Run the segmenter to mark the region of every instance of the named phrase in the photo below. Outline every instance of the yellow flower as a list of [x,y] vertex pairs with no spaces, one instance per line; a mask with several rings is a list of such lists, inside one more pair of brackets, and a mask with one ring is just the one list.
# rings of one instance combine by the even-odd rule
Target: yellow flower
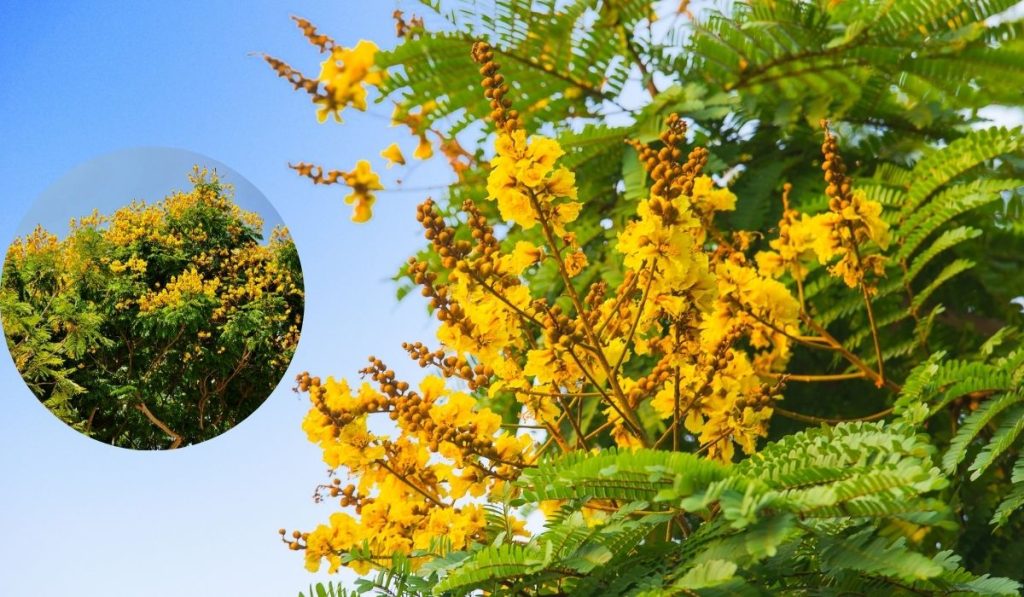
[[418,137],[419,141],[414,153],[414,158],[421,160],[426,160],[433,156],[433,149],[432,145],[425,134],[419,134]]
[[336,78],[333,85],[327,88],[326,95],[318,96],[312,101],[319,106],[317,113],[317,121],[322,124],[326,122],[329,117],[333,117],[337,123],[342,123],[341,112],[349,105],[362,105],[365,110],[365,89],[358,85],[354,86],[343,82],[345,77]]
[[[575,174],[569,170],[564,168],[560,168],[552,172],[547,182],[546,187],[547,192],[557,197],[563,197],[575,200],[577,197],[577,189],[575,185]],[[564,224],[572,220],[565,220]],[[579,209],[577,206],[577,214]]]
[[367,222],[372,216],[372,207],[376,199],[373,191],[384,189],[378,175],[372,171],[370,163],[366,160],[360,160],[353,170],[344,174],[345,183],[352,189],[351,193],[345,197],[345,203],[353,205],[354,210],[352,218],[353,222]]
[[338,512],[330,516],[330,525],[320,525],[306,537],[305,568],[311,572],[317,572],[323,559],[327,560],[329,565],[328,572],[334,574],[341,565],[341,555],[361,542],[361,537],[363,529],[350,515]]
[[527,241],[518,241],[515,246],[512,252],[501,257],[502,269],[518,276],[522,274],[526,269],[540,261],[544,255],[544,251],[532,243]]
[[569,254],[565,258],[565,264],[566,270],[569,276],[574,277],[580,273],[587,266],[588,262],[586,255],[581,251],[577,250]]
[[354,47],[350,49],[339,46],[335,46],[332,53],[336,61],[343,64],[344,70],[353,81],[358,81],[373,85],[379,85],[383,78],[384,72],[375,68],[375,57],[380,48],[373,42],[366,40],[360,40]]
[[174,308],[182,305],[185,301],[198,296],[215,297],[217,290],[221,283],[218,278],[206,279],[193,267],[177,276],[173,276],[164,288],[157,292],[150,292],[139,299],[140,312],[149,312],[161,308]]
[[388,161],[387,167],[389,168],[396,164],[405,165],[406,161],[397,143],[393,143],[380,153],[381,157]]
[[354,48],[334,47],[330,57],[321,64],[321,71],[318,79],[324,84],[325,94],[316,96],[314,100],[320,107],[317,115],[319,122],[324,123],[331,114],[338,122],[342,122],[340,114],[349,105],[364,112],[367,106],[366,101],[367,92],[364,84],[379,85],[385,74],[374,66],[374,59],[378,48],[373,42],[362,40]]
[[866,230],[866,235],[884,250],[888,248],[890,239],[888,224],[881,219],[882,205],[878,202],[867,199],[862,191],[857,190],[853,192],[850,206],[843,210],[843,217],[849,220],[862,222]]
[[471,538],[475,536],[483,530],[486,524],[483,509],[475,504],[468,504],[458,512],[456,514],[449,529],[448,536],[452,542],[453,547],[457,549],[465,546],[469,543]]
[[579,213],[580,205],[574,202],[554,205],[554,200],[560,198],[575,199],[577,195],[574,174],[564,168],[555,169],[555,163],[564,152],[555,140],[541,136],[535,136],[527,140],[524,130],[517,130],[510,134],[500,134],[496,141],[496,155],[493,159],[487,185],[488,197],[497,201],[502,218],[530,230],[537,222],[539,217],[549,217],[557,233],[562,233],[564,224],[575,220]]
[[736,201],[736,196],[726,188],[717,188],[711,178],[707,176],[700,176],[695,179],[692,194],[693,202],[700,207],[709,211],[730,211],[735,209]]

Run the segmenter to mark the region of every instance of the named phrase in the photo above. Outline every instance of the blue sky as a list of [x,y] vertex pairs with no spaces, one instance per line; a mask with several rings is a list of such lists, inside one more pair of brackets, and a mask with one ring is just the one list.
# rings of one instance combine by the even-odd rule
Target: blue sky
[[[153,596],[287,596],[326,576],[305,572],[300,557],[278,543],[278,527],[309,529],[328,516],[331,506],[312,503],[313,488],[327,477],[317,449],[306,441],[300,426],[307,402],[290,390],[295,374],[307,369],[318,374],[352,375],[371,353],[391,361],[396,370],[413,379],[419,374],[399,348],[403,340],[428,340],[432,329],[419,299],[396,304],[390,274],[419,245],[421,236],[414,217],[418,193],[383,193],[373,222],[355,226],[339,189],[314,188],[285,167],[289,161],[316,161],[344,169],[398,140],[410,156],[415,140],[388,125],[389,106],[372,106],[366,115],[347,112],[345,125],[317,125],[312,104],[269,70],[254,53],[267,51],[315,74],[319,58],[288,18],[292,13],[308,17],[347,46],[362,38],[392,44],[394,2],[233,0],[107,1],[3,0],[0,23],[0,135],[5,147],[0,172],[6,190],[0,198],[0,242],[9,243],[35,200],[69,171],[99,156],[136,147],[177,147],[217,159],[247,179],[266,196],[292,231],[304,266],[307,296],[305,325],[297,354],[282,384],[253,416],[225,435],[183,450],[156,453],[121,450],[84,438],[52,417],[24,386],[6,351],[0,351],[0,524],[0,595]],[[410,188],[438,183],[440,165],[426,164],[402,175]]]
[[201,154],[183,149],[162,147],[135,147],[104,154],[74,168],[54,182],[33,200],[15,232],[20,236],[28,234],[39,225],[62,238],[68,232],[70,219],[85,216],[94,208],[103,214],[111,214],[131,201],[140,200],[153,204],[176,191],[188,190],[192,185],[189,179],[194,165],[215,174],[221,182],[230,185],[234,202],[245,210],[254,212],[262,216],[264,240],[268,240],[273,227],[284,224],[276,210],[259,189],[233,169],[219,161]]

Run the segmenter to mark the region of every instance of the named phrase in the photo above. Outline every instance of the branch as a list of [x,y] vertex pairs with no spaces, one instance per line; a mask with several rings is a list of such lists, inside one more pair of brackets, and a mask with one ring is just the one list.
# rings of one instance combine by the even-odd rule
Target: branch
[[144,403],[140,402],[135,405],[136,410],[140,412],[154,425],[166,434],[173,439],[168,449],[175,449],[179,447],[183,441],[183,437],[174,431],[152,413]]
[[[625,408],[618,413],[633,429],[636,436],[646,448],[650,446],[646,436],[642,431],[643,426],[629,407],[629,404],[601,347],[599,340],[585,315],[585,310],[566,268],[561,255],[561,251],[555,239],[554,234],[546,215],[534,193],[531,190],[529,194],[532,205],[538,216],[545,239],[555,256],[559,272],[566,287],[566,291],[574,306],[590,342],[594,345],[596,357],[616,397]],[[613,404],[617,411],[620,409]]]

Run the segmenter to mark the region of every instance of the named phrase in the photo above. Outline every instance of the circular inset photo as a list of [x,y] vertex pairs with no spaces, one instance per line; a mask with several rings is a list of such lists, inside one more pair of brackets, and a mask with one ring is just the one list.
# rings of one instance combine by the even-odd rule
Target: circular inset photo
[[52,414],[85,436],[119,447],[143,450],[173,449],[203,442],[235,427],[262,405],[283,377],[299,341],[304,303],[302,270],[295,246],[274,208],[253,185],[226,166],[207,157],[178,149],[146,148],[120,152],[95,159],[67,174],[36,200],[7,251],[0,280],[0,314],[7,346],[27,387]]

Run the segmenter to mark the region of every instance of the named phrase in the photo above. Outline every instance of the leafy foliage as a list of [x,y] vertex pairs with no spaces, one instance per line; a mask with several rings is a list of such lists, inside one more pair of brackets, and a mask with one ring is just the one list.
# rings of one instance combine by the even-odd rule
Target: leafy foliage
[[280,379],[297,344],[303,304],[301,271],[294,245],[284,228],[275,230],[269,243],[262,243],[262,220],[257,214],[241,210],[231,199],[231,191],[215,177],[196,170],[189,193],[174,193],[155,205],[137,201],[107,217],[96,213],[74,221],[64,240],[40,228],[10,246],[4,266],[0,303],[7,342],[16,366],[35,395],[61,420],[88,436],[118,446],[141,449],[176,447],[202,441],[231,429],[263,402]]
[[[950,552],[926,553],[915,539],[927,525],[949,523],[948,514],[934,496],[947,482],[931,461],[932,447],[907,424],[851,423],[794,434],[736,466],[723,466],[686,454],[657,451],[604,451],[596,456],[574,453],[530,471],[520,480],[525,501],[557,497],[568,501],[543,531],[525,543],[505,541],[480,547],[463,558],[448,557],[450,564],[429,569],[426,594],[466,594],[476,590],[504,594],[525,590],[531,593],[670,595],[706,590],[751,593],[797,592],[802,590],[870,592],[882,590],[924,593],[965,592],[994,595],[1014,595],[1019,589],[1017,582],[968,574]],[[589,498],[614,496],[621,505],[602,525],[588,524],[578,508]],[[686,539],[665,541],[665,525],[685,525]]]
[[[1001,498],[991,518],[991,524],[998,527],[1006,524],[1015,511],[1024,506],[1024,454],[1020,437],[1024,429],[1024,394],[1020,391],[1024,381],[1024,351],[1018,348],[1005,355],[987,360],[966,361],[946,360],[941,352],[919,367],[908,382],[913,384],[913,391],[905,394],[897,404],[898,409],[906,418],[922,420],[934,416],[949,417],[956,430],[942,459],[942,466],[947,474],[954,475],[966,464],[965,482],[976,482],[988,473],[989,483],[999,487],[998,494]],[[1000,472],[992,476],[993,469]]]
[[[314,586],[311,585],[308,591],[308,597],[347,597],[357,595],[357,592],[351,592],[341,586],[330,582],[326,584],[318,583]],[[306,593],[300,592],[299,597],[307,597]]]

